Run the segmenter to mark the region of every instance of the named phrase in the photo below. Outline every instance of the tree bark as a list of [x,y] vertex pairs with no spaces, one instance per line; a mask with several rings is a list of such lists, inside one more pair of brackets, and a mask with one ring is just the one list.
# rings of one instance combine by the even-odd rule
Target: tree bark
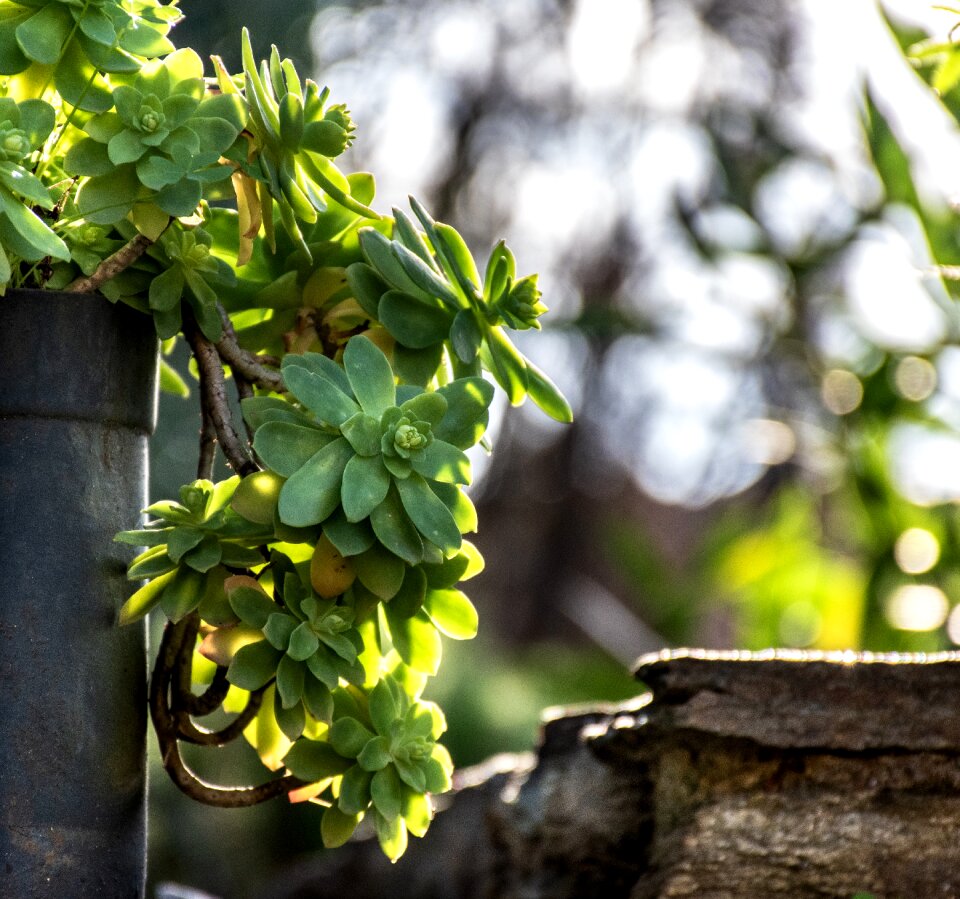
[[276,896],[303,899],[338,895],[347,881],[354,899],[365,897],[614,897],[656,899],[671,897],[851,897],[862,891],[878,898],[960,895],[960,655],[916,656],[714,653],[680,651],[641,658],[636,674],[651,690],[624,705],[554,713],[545,723],[536,757],[511,757],[459,773],[458,789],[427,835],[395,867],[378,858],[375,841],[359,842],[334,858],[294,871]]

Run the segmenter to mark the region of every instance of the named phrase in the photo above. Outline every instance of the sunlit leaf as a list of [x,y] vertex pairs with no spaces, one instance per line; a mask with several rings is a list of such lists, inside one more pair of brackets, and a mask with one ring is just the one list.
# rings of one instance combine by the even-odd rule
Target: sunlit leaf
[[407,830],[403,818],[399,816],[391,820],[378,813],[375,818],[378,841],[385,855],[392,861],[396,861],[405,853],[407,846]]
[[376,418],[395,403],[395,388],[394,375],[386,356],[369,340],[362,337],[356,337],[348,342],[343,358],[346,373],[354,395],[365,413]]
[[176,571],[171,571],[166,574],[155,577],[134,593],[121,607],[118,620],[120,625],[125,625],[140,619],[150,612],[160,601],[164,591],[176,574]]
[[303,466],[288,479],[281,491],[278,508],[281,519],[286,523],[299,528],[323,522],[340,503],[340,491],[343,473],[348,461],[354,454],[348,442],[342,438],[338,438],[318,452]]
[[470,639],[476,636],[478,625],[478,616],[475,608],[465,594],[456,589],[432,589],[427,591],[423,606],[426,613],[439,630],[451,638],[461,640]]

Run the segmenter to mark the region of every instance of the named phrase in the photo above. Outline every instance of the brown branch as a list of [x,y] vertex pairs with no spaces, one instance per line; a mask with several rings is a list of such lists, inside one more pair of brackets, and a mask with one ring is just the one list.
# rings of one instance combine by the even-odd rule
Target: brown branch
[[197,362],[200,378],[201,401],[214,426],[220,446],[229,464],[238,474],[244,475],[260,470],[250,457],[234,426],[226,394],[225,379],[220,357],[215,346],[202,334],[189,310],[184,306],[183,330]]
[[65,288],[65,292],[88,293],[95,292],[105,283],[130,266],[155,242],[139,232],[135,237],[114,253],[102,261],[90,276],[81,277],[76,279]]
[[247,787],[224,787],[210,784],[202,780],[187,767],[180,754],[178,745],[175,740],[165,747],[161,744],[162,762],[164,767],[171,779],[182,792],[197,801],[210,805],[225,808],[249,807],[286,794],[308,784],[290,774],[259,785]]
[[258,356],[240,347],[231,321],[227,313],[219,303],[218,308],[223,326],[223,336],[216,346],[217,350],[223,361],[231,366],[235,378],[239,377],[246,381],[275,392],[282,392],[285,388],[281,374],[268,368],[266,364],[276,364],[274,357]]
[[223,745],[237,738],[256,715],[262,703],[263,689],[252,692],[245,707],[238,717],[220,730],[210,730],[196,725],[191,719],[191,715],[210,714],[221,704],[229,688],[225,668],[218,666],[217,672],[220,676],[220,682],[207,691],[202,698],[192,693],[192,677],[194,650],[200,622],[198,614],[194,612],[186,619],[179,650],[175,659],[169,706],[177,738],[197,745]]
[[[196,615],[175,623],[168,623],[165,628],[151,682],[149,694],[151,716],[158,739],[163,767],[180,790],[197,801],[220,807],[248,807],[288,793],[308,784],[290,774],[259,785],[247,787],[223,787],[207,783],[195,775],[186,765],[180,753],[176,715],[170,708],[168,694],[173,678],[181,678],[183,669],[178,663],[184,652],[193,653],[193,642],[187,638],[196,625]],[[254,705],[251,719],[258,709],[262,695],[251,694],[251,701],[242,716]],[[235,720],[228,727],[236,726]]]
[[226,697],[230,684],[226,676],[228,667],[217,665],[212,680],[203,693],[198,695],[190,691],[188,695],[182,697],[183,705],[191,716],[203,716],[211,714],[218,709]]
[[219,730],[212,730],[201,727],[188,718],[178,722],[177,729],[177,736],[184,741],[195,745],[218,746],[224,745],[240,737],[245,729],[254,719],[258,713],[262,704],[263,695],[265,687],[251,693],[246,705],[236,718]]
[[172,731],[174,723],[167,701],[167,694],[171,678],[183,640],[184,629],[183,622],[168,622],[165,626],[149,687],[149,706],[152,720],[158,736]]
[[[241,404],[244,399],[254,396],[254,391],[249,381],[242,377],[236,369],[233,369],[233,375],[237,390],[238,400]],[[245,431],[248,443],[252,448],[255,437],[255,432],[247,420],[241,416],[243,421]],[[254,460],[260,465],[259,456],[258,458],[254,452]]]
[[197,473],[198,479],[212,480],[213,476],[217,437],[214,425],[204,404],[201,404],[201,426],[199,436],[199,451]]

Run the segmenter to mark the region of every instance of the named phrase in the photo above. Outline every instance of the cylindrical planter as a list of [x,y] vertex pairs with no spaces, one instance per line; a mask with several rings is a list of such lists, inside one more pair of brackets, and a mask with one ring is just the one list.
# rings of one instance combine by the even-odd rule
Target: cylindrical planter
[[129,549],[111,541],[116,530],[135,526],[146,499],[147,443],[156,415],[157,343],[150,318],[97,296],[9,290],[0,303],[0,694],[0,897],[140,897],[145,891],[145,751],[146,705],[145,632],[142,626],[117,627],[115,614],[130,590],[124,575]]

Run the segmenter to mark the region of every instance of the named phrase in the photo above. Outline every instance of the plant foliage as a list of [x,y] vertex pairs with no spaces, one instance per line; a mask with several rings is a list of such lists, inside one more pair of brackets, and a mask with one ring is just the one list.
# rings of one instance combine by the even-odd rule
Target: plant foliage
[[[122,625],[158,610],[168,619],[151,684],[151,710],[166,766],[181,789],[214,805],[245,805],[282,794],[324,804],[323,842],[339,846],[368,815],[389,858],[401,856],[409,833],[422,837],[432,815],[431,796],[450,788],[451,758],[438,741],[445,728],[444,714],[421,694],[441,663],[442,638],[469,639],[477,632],[477,612],[458,585],[481,571],[482,557],[464,537],[478,526],[466,489],[472,477],[468,451],[483,440],[496,383],[514,405],[529,397],[557,420],[570,421],[570,408],[552,382],[515,348],[507,332],[538,328],[543,306],[534,276],[518,277],[512,252],[500,241],[481,272],[462,237],[411,199],[413,217],[373,211],[374,179],[367,173],[345,175],[334,163],[355,138],[350,112],[274,50],[266,61],[255,60],[247,33],[242,34],[242,72],[230,73],[218,58],[207,72],[195,51],[173,47],[168,32],[181,16],[175,4],[146,0],[0,0],[0,286],[95,291],[149,313],[166,345],[183,336],[193,349],[200,389],[202,424],[197,479],[182,488],[178,500],[151,504],[143,527],[119,532],[116,540],[140,548],[127,573],[141,585],[119,611]],[[243,790],[211,787],[191,775],[179,754],[180,741],[216,746],[243,735],[279,777]],[[237,715],[226,727],[211,732],[192,720],[222,708]],[[236,475],[214,484],[212,464],[217,443]],[[243,422],[234,421],[225,393],[229,375],[242,398]],[[182,394],[187,386],[166,367],[165,383]]]

